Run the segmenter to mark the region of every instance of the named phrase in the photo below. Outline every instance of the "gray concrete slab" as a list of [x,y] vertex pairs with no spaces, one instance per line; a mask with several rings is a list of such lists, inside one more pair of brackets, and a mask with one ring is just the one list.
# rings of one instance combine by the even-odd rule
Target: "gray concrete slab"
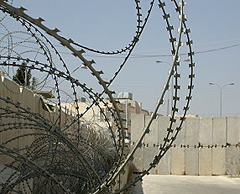
[[154,170],[158,171],[157,172],[157,173],[154,174],[168,175],[172,172],[170,172],[171,168],[171,148],[163,157],[160,161],[160,162]]
[[[175,139],[174,144],[178,146],[178,147],[182,145],[186,145],[186,123],[184,122],[182,126],[181,130],[178,135],[176,141]],[[176,118],[176,120],[177,120],[175,124],[173,124],[173,129],[176,129],[177,126],[178,128],[180,121],[181,123],[180,118]]]
[[222,175],[226,174],[226,148],[216,147],[218,148],[213,148],[212,151],[212,174],[215,175]]
[[212,125],[213,121],[212,120],[214,119],[205,117],[204,118],[200,118],[199,127],[199,141],[202,145],[206,146],[208,145],[212,145],[213,137],[213,129]]
[[199,139],[199,124],[200,119],[192,118],[188,118],[186,121],[185,125],[186,131],[186,137],[185,141],[186,145],[192,146],[197,145],[198,145]]
[[172,148],[171,151],[171,166],[170,173],[176,175],[181,175],[185,174],[185,149],[183,148],[175,147],[177,148]]
[[186,149],[185,150],[185,174],[190,175],[199,175],[199,149],[193,148],[188,148]]
[[165,116],[162,116],[158,117],[158,127],[159,125],[158,131],[159,135],[158,136],[158,142],[159,146],[161,144],[163,144],[164,140],[165,136],[166,138],[167,132],[167,128],[169,127],[169,123],[170,117]]
[[[158,120],[154,119],[150,127],[150,133],[146,134],[146,135],[143,142],[146,144],[149,144],[149,146],[153,146],[154,143],[155,145],[158,144],[159,139],[158,141],[159,132],[158,128],[159,128],[158,124]],[[145,128],[148,124],[151,118],[149,117],[151,116],[145,116],[145,126],[144,126]]]
[[212,175],[212,149],[208,148],[202,148],[200,149],[199,150],[199,175],[206,176]]
[[213,144],[220,145],[218,146],[224,145],[226,144],[227,136],[226,121],[226,117],[215,117],[214,116],[212,125],[213,127]]
[[227,142],[231,144],[238,144],[236,143],[240,142],[240,118],[238,117],[227,117]]
[[136,143],[142,134],[144,128],[145,122],[144,124],[145,118],[146,117],[142,114],[132,114],[131,117],[131,122],[132,126],[135,126],[131,128],[131,139],[132,143]]
[[192,176],[170,175],[151,175],[144,177],[143,182],[138,184],[130,194],[187,194],[240,194],[240,179],[236,178],[230,178],[222,176]]

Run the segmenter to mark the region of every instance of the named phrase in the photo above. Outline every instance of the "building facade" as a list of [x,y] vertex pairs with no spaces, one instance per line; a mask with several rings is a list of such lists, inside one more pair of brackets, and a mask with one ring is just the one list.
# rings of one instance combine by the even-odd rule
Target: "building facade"
[[[104,128],[106,128],[111,127],[115,133],[117,131],[117,127],[114,118],[113,106],[109,99],[107,98],[102,102],[98,102],[93,105],[93,102],[88,102],[83,98],[81,98],[77,104],[75,103],[62,103],[61,105],[63,109],[66,113],[71,115],[82,114],[83,119],[89,121],[87,122],[92,122]],[[149,111],[142,109],[142,104],[138,102],[133,100],[133,96],[131,93],[127,92],[122,92],[114,95],[115,100],[119,102],[118,105],[123,123],[126,130],[126,141],[130,141],[131,137],[131,115],[134,114],[140,114],[149,115]]]

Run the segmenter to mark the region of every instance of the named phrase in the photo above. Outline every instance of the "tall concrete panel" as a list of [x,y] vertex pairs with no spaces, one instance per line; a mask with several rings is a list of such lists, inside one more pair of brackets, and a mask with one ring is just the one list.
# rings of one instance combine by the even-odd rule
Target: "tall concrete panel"
[[138,171],[143,171],[144,169],[144,164],[143,160],[144,162],[143,154],[143,150],[144,149],[141,148],[137,149],[134,155],[134,158],[133,163],[135,167],[136,167]]
[[[218,117],[214,118],[188,118],[183,126],[182,130],[173,144],[175,146],[170,149],[160,163],[152,173],[165,174],[173,174],[202,175],[217,175],[232,174],[240,172],[240,154],[239,147],[235,147],[233,146],[238,145],[240,132],[240,117]],[[152,131],[153,135],[145,139],[143,151],[143,156],[144,168],[149,167],[145,165],[153,161],[148,158],[150,157],[155,157],[155,149],[158,145],[155,144],[156,140],[155,136],[158,134],[159,144],[163,143],[163,140],[166,135],[166,131],[169,126],[169,117],[158,117],[158,127],[154,126]],[[177,121],[174,125],[174,129],[180,123],[178,118]],[[137,124],[142,123],[139,120]],[[231,146],[226,148],[226,145]],[[201,146],[199,148],[199,142]]]
[[197,148],[186,148],[185,151],[185,173],[188,175],[198,175],[199,173],[199,149]]
[[14,82],[7,79],[4,79],[2,83],[3,89],[2,87],[3,92],[3,96],[6,98],[8,97],[12,100],[10,101],[14,101],[15,102],[19,97],[20,99],[21,94],[19,85]]
[[212,122],[212,118],[200,118],[199,129],[199,141],[201,145],[205,146],[212,145],[213,141],[213,133]]
[[167,129],[169,126],[169,121],[170,117],[164,116],[160,116],[162,117],[158,117],[158,122],[159,130],[157,131],[159,131],[158,135],[159,133],[158,138],[158,142],[159,146],[161,144],[163,144],[164,140],[165,136],[166,138],[167,133]]
[[[153,146],[158,144],[159,128],[158,124],[158,120],[156,119],[155,118],[152,122],[151,126],[150,127],[150,133],[146,134],[144,138],[144,143],[149,145],[153,147]],[[151,120],[150,116],[145,116],[145,126],[143,127],[145,127],[149,124],[150,118]]]
[[186,124],[186,139],[185,141],[186,145],[192,146],[197,145],[198,145],[199,139],[199,118],[188,118],[186,121],[185,126]]
[[[7,79],[3,79],[2,84],[2,89],[1,87],[3,98],[9,98],[10,101],[15,103],[20,102],[20,94],[19,86],[15,83]],[[9,130],[2,133],[1,134],[3,143],[4,142],[6,142],[15,137],[19,135],[19,130]],[[13,149],[15,148],[18,149],[19,145],[19,139],[18,139],[14,141],[10,141],[8,144],[4,145],[8,148]],[[9,163],[13,161],[13,159],[5,155],[6,156],[1,156],[1,163],[5,164]],[[17,108],[9,103],[5,103],[4,101],[3,106],[5,108],[9,107],[7,108],[11,111],[18,111]],[[4,123],[11,123],[15,122],[16,124],[16,120],[13,121],[13,119],[9,117],[5,118],[4,117]],[[3,102],[2,100],[1,103]]]
[[210,148],[200,148],[199,151],[199,175],[202,176],[207,176],[212,175],[212,149]]
[[140,137],[142,134],[144,128],[145,118],[144,119],[145,115],[143,114],[132,114],[131,117],[131,138],[132,144],[136,143],[136,142]]
[[213,148],[212,151],[212,174],[215,175],[225,175],[226,173],[226,148],[216,147],[218,148]]
[[[143,163],[144,169],[146,169],[150,167],[150,162],[151,164],[153,160],[155,155],[158,153],[158,148],[156,147],[145,147],[143,150]],[[155,169],[154,169],[149,172],[154,174],[155,173]]]
[[[175,139],[174,143],[176,146],[186,145],[186,123],[184,122],[182,126],[181,130],[178,134],[176,140]],[[176,123],[174,127],[176,127],[173,129],[176,129],[177,125],[178,127],[180,123],[180,119],[178,118]]]
[[233,146],[231,147],[227,147],[226,150],[226,173],[230,175],[237,176],[239,176],[240,174],[240,147],[237,147]]
[[156,168],[157,174],[164,175],[170,175],[171,171],[171,155],[172,149],[170,149],[163,157],[160,161],[160,163],[158,164]]
[[226,117],[216,117],[214,118],[213,119],[213,144],[219,145],[222,146],[220,145],[225,145],[226,143],[227,138],[226,121]]
[[185,173],[185,149],[183,148],[175,147],[177,148],[172,148],[171,151],[171,174],[174,175],[184,175]]
[[[23,88],[21,96],[21,106],[27,109],[33,113],[37,112],[36,110],[37,105],[35,100],[35,96],[33,92],[28,89],[24,88]],[[20,141],[19,144],[19,148],[23,148],[31,144],[34,140],[34,138],[38,138],[33,136],[32,136],[28,136],[24,138],[24,141]],[[38,132],[36,130],[32,130],[28,129],[29,130],[24,129],[20,131],[20,135],[24,135],[30,133],[34,133]],[[23,119],[21,122],[25,122]],[[29,117],[31,116],[29,113]],[[47,117],[46,119],[48,119]]]
[[209,147],[205,147],[207,146],[211,146],[213,143],[213,129],[212,122],[213,124],[212,118],[200,118],[199,129],[199,143],[204,147],[199,149],[199,175],[212,175],[212,149]]
[[240,143],[240,118],[238,117],[227,117],[227,143],[234,144],[236,145],[239,141]]

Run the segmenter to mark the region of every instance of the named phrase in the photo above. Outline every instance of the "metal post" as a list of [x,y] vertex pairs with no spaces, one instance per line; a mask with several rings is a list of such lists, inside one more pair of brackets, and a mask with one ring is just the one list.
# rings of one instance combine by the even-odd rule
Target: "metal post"
[[223,100],[222,97],[223,99],[222,95],[223,97],[223,90],[225,87],[230,85],[230,86],[235,84],[233,83],[231,83],[220,86],[220,85],[213,83],[209,83],[209,85],[213,85],[217,87],[218,89],[219,87],[220,95],[220,103],[219,101],[220,105],[220,116],[222,116],[222,111],[223,113],[222,109],[223,105],[223,101],[222,103]]
[[[171,85],[168,90],[168,94],[167,107],[167,115],[170,115],[171,114],[171,110],[173,105],[172,102],[173,104],[173,97],[174,81],[174,77],[172,74],[171,79]],[[171,64],[170,63],[166,61],[162,61],[158,60],[158,61],[155,62],[158,63],[165,63],[171,67]],[[170,103],[171,100],[171,105]]]
[[220,116],[222,116],[222,95],[223,91],[222,93],[222,87],[220,90]]
[[27,87],[27,67],[25,67],[25,87]]

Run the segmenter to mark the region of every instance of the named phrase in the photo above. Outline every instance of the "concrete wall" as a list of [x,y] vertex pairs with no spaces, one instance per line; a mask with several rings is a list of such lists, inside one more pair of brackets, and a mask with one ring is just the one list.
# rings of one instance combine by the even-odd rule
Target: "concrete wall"
[[[150,172],[153,174],[169,174],[180,175],[184,174],[189,175],[223,175],[227,174],[236,175],[240,175],[240,117],[225,117],[203,118],[197,117],[195,118],[187,118],[180,133],[171,148],[163,158],[155,169]],[[151,132],[145,138],[142,148],[137,151],[134,158],[134,163],[139,171],[148,168],[154,157],[157,154],[165,136],[170,117],[162,117],[158,117],[153,123],[151,127]],[[132,146],[136,143],[144,127],[147,123],[149,119],[149,116],[139,115],[132,115]],[[177,119],[176,126],[179,122]]]
[[[21,87],[17,84],[1,75],[0,76],[0,97],[7,99],[13,103],[18,105],[28,110],[33,113],[37,113],[44,117],[45,119],[51,121],[53,124],[58,118],[59,112],[50,112],[44,109],[44,103],[41,96],[36,94],[32,91],[26,88]],[[38,130],[26,129],[17,126],[15,130],[10,130],[10,129],[3,131],[4,126],[0,126],[0,143],[3,144],[7,141],[6,147],[13,149],[20,150],[18,149],[24,148],[32,143],[38,136],[25,136],[21,138],[16,138],[15,140],[8,142],[10,140],[25,134],[32,133],[38,133]],[[4,118],[0,116],[0,123],[3,124],[15,123],[17,124],[26,123],[23,117],[19,119],[16,115],[13,117],[9,116]],[[12,111],[16,111],[16,113],[20,110],[10,103],[7,103],[0,99],[0,109],[0,113],[5,113],[6,110],[2,109],[8,109]],[[14,160],[6,155],[0,153],[0,164],[8,164]],[[62,121],[62,125],[64,125],[64,121]],[[30,123],[30,121],[27,122]]]
[[[15,104],[19,104],[23,108],[29,109],[31,112],[40,114],[43,118],[50,121],[54,124],[59,118],[59,111],[51,112],[47,111],[44,107],[44,102],[41,97],[41,96],[36,94],[32,91],[21,87],[13,81],[9,80],[0,74],[0,98],[8,99]],[[6,166],[15,160],[14,159],[0,152],[0,183],[4,183],[15,171]],[[4,144],[10,140],[14,138],[31,132],[30,129],[18,129],[12,130],[2,131],[4,128],[0,125],[0,144]],[[34,136],[25,136],[21,139],[17,139],[6,145],[7,148],[18,150],[24,148],[32,143],[37,137],[36,135]],[[117,179],[113,189],[118,189],[122,187],[129,181],[129,177],[133,167],[128,164],[124,169],[124,171],[119,175],[119,179]],[[26,123],[26,120],[17,118],[11,117],[4,118],[0,117],[0,124],[6,123]],[[20,111],[12,105],[1,100],[0,101],[0,114],[6,112],[2,108],[7,108],[12,111]],[[61,113],[61,126],[65,126],[65,122],[71,119],[71,115],[68,114],[63,111]],[[17,191],[22,190],[20,186],[13,188]],[[24,188],[25,193],[31,193],[28,188]],[[33,188],[33,184],[31,181],[29,187]],[[39,131],[40,134],[45,132]],[[36,133],[36,131],[31,131]],[[0,187],[1,190],[1,184]]]

